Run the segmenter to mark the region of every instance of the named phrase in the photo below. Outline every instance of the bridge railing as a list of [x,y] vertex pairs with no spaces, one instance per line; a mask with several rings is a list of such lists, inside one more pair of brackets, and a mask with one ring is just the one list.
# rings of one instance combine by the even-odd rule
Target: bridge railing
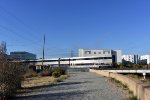
[[128,67],[120,68],[103,68],[105,67],[101,68],[92,68],[92,67],[89,69],[102,70],[150,70],[150,68],[126,68]]

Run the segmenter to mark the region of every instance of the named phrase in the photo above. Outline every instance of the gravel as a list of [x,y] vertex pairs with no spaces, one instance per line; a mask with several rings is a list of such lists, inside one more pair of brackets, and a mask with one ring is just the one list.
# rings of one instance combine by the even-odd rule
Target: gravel
[[105,78],[100,76],[93,73],[87,72],[71,72],[70,75],[70,77],[62,82],[58,83],[54,85],[39,87],[31,88],[26,90],[25,92],[19,93],[15,99],[16,100],[126,100],[126,94],[120,89],[114,86]]

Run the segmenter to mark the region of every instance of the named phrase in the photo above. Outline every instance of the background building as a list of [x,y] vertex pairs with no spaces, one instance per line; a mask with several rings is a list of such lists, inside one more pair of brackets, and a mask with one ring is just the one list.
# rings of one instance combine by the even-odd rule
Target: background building
[[11,59],[20,60],[35,60],[36,59],[36,55],[35,54],[23,51],[18,51],[14,52],[10,52],[10,57]]
[[79,49],[79,57],[101,57],[110,56],[114,57],[113,63],[122,63],[122,51],[120,50],[91,50],[83,49]]
[[123,55],[122,58],[122,63],[126,63],[127,62],[135,64],[138,64],[140,60],[140,57],[137,55]]
[[150,64],[150,55],[142,55],[140,58],[140,63],[145,64]]

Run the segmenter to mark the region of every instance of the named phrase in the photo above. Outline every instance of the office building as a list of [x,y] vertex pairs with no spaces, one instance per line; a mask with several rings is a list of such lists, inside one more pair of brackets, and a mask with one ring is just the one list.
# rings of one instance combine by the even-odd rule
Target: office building
[[23,51],[17,51],[13,52],[10,52],[10,57],[11,59],[20,60],[35,60],[36,59],[36,55],[35,54]]
[[150,55],[144,55],[140,56],[140,63],[145,64],[150,64]]
[[137,55],[123,55],[122,58],[122,63],[126,63],[129,62],[127,63],[138,64],[139,63],[140,57]]
[[122,63],[122,57],[121,59],[122,55],[122,51],[120,50],[109,50],[111,49],[105,50],[95,50],[83,49],[79,49],[79,57],[107,57],[105,56],[113,57],[114,58],[112,62],[113,63],[118,63],[116,64],[121,63]]

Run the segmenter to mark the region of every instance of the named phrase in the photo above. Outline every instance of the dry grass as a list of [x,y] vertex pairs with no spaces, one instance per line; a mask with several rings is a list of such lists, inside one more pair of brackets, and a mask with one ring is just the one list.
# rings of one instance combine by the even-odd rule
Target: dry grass
[[132,79],[143,83],[147,85],[150,85],[150,76],[148,75],[146,76],[146,80],[143,80],[143,77],[141,73],[141,75],[133,74],[126,74],[126,76]]
[[61,81],[67,78],[69,76],[67,75],[62,75],[58,78],[56,78],[48,76],[44,77],[38,76],[39,77],[26,78],[22,83],[21,87],[25,88],[34,87],[40,86],[44,86],[56,83]]

